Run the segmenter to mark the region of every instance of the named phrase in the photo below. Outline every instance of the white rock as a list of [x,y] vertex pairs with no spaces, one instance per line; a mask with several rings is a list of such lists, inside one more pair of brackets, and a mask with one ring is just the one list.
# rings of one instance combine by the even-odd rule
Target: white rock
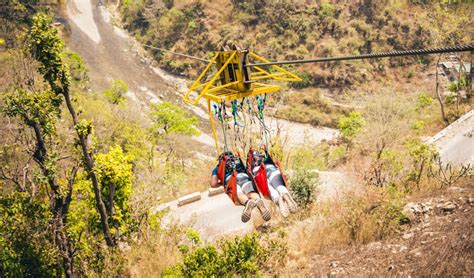
[[405,234],[401,237],[406,240],[407,240],[413,237],[415,235],[412,233],[408,233],[406,234]]

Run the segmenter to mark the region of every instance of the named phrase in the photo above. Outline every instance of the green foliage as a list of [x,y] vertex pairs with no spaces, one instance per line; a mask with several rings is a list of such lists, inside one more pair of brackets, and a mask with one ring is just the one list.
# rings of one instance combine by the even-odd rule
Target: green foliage
[[64,44],[61,39],[58,33],[58,30],[49,26],[52,24],[52,18],[45,14],[40,13],[33,17],[33,23],[27,35],[28,48],[39,63],[38,71],[43,75],[45,80],[49,83],[52,89],[55,93],[59,94],[69,87],[69,74],[62,60],[62,53],[64,48]]
[[190,228],[188,228],[186,232],[188,239],[190,239],[194,245],[198,245],[202,243],[202,242],[200,238],[199,232]]
[[334,15],[335,7],[327,1],[324,1],[321,5],[320,9],[318,13],[321,17],[333,17]]
[[414,130],[419,131],[423,130],[425,126],[425,122],[422,120],[417,120],[411,125],[413,126],[411,126]]
[[371,192],[365,196],[347,196],[342,205],[342,211],[334,217],[334,228],[347,235],[351,242],[360,242],[365,243],[383,239],[397,232],[399,232],[402,224],[406,224],[408,220],[403,211],[405,203],[404,194],[393,186],[375,190],[375,192]]
[[309,73],[305,71],[301,71],[303,72],[299,72],[295,74],[303,80],[300,82],[295,82],[289,83],[291,87],[296,88],[304,88],[309,87],[313,85],[312,75]]
[[316,157],[313,151],[313,148],[307,147],[300,147],[295,150],[294,154],[292,154],[292,169],[311,169],[315,168],[315,161]]
[[337,146],[334,148],[330,149],[330,151],[328,155],[328,164],[331,166],[335,166],[339,163],[344,161],[347,155],[347,145],[343,144],[338,146]]
[[181,246],[180,249],[183,255],[183,261],[167,269],[163,274],[164,277],[228,277],[237,276],[248,277],[256,275],[261,275],[260,270],[269,262],[275,260],[280,263],[283,261],[287,253],[287,247],[280,240],[270,240],[267,242],[262,242],[261,237],[257,234],[247,235],[219,241],[218,248],[211,245],[203,245],[198,237],[196,240],[196,232],[188,232],[188,236],[193,242],[193,246]]
[[382,203],[381,202],[382,207],[376,211],[377,218],[380,220],[379,225],[379,231],[380,231],[386,234],[394,232],[399,229],[400,224],[407,224],[408,220],[407,216],[403,212],[404,207],[406,202],[405,201],[404,194],[395,187],[391,186],[385,190],[385,194]]
[[18,117],[28,126],[32,127],[36,123],[42,127],[44,135],[50,136],[56,133],[56,121],[60,114],[60,110],[61,98],[49,91],[32,92],[19,88],[5,95],[5,105],[1,109],[4,114],[11,117]]
[[79,123],[75,125],[75,129],[78,134],[85,137],[93,133],[93,126],[92,121],[84,119],[79,122]]
[[[433,146],[428,145],[424,143],[419,139],[410,139],[405,142],[405,146],[410,156],[412,165],[408,174],[408,182],[415,182],[418,188],[424,170],[429,168],[437,154],[437,152]],[[409,192],[412,188],[407,188]]]
[[432,98],[429,94],[425,93],[422,93],[417,96],[416,109],[418,111],[419,111],[428,107],[433,103],[433,99]]
[[455,92],[459,91],[460,87],[459,83],[457,82],[450,82],[447,87],[449,89],[447,90],[451,92]]
[[351,139],[361,131],[365,124],[365,121],[362,115],[358,112],[352,111],[354,112],[350,112],[348,116],[341,117],[339,120],[338,124],[338,128],[344,137]]
[[176,105],[169,102],[164,102],[162,103],[154,104],[152,107],[152,112],[151,112],[153,123],[152,130],[154,134],[162,134],[166,135],[173,134],[179,134],[191,136],[192,135],[199,135],[199,131],[195,128],[199,122],[195,116],[190,116],[188,112]]
[[127,92],[128,91],[128,87],[126,83],[124,81],[120,80],[114,80],[112,87],[104,91],[104,94],[109,101],[113,104],[118,104],[122,103],[126,101],[126,99],[124,96]]
[[109,222],[112,228],[110,232],[122,235],[129,232],[132,223],[130,210],[129,207],[129,201],[131,196],[133,177],[132,166],[129,162],[129,158],[124,154],[120,146],[114,146],[105,154],[100,153],[95,155],[94,158],[96,163],[95,167],[107,211],[109,218]]
[[13,193],[9,194],[0,195],[0,273],[6,277],[21,277],[25,276],[40,277],[53,277],[60,276],[60,257],[59,252],[55,246],[53,235],[50,231],[50,222],[52,217],[48,205],[38,200],[32,199],[25,193]]
[[305,168],[297,168],[294,172],[290,177],[289,181],[291,194],[294,198],[298,205],[304,208],[308,207],[316,201],[319,188],[319,177],[318,173],[312,170]]
[[403,166],[403,162],[402,162],[400,153],[395,150],[391,149],[384,149],[381,153],[380,158],[380,162],[388,173],[393,176],[395,175],[402,170]]
[[82,81],[86,78],[87,74],[87,70],[84,62],[81,56],[73,51],[67,50],[62,53],[62,59],[67,66],[68,64],[69,70],[69,71],[73,79],[77,81]]

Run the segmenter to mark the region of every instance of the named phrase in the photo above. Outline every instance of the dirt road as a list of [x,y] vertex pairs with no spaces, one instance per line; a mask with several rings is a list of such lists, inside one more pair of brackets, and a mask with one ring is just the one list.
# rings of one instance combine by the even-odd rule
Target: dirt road
[[[66,43],[68,48],[80,54],[88,66],[92,89],[96,91],[100,91],[110,87],[111,83],[114,79],[120,79],[125,81],[129,87],[129,97],[144,104],[150,102],[156,102],[160,98],[173,99],[172,97],[174,88],[154,73],[154,72],[146,63],[146,62],[133,52],[128,37],[124,31],[114,27],[110,21],[110,16],[104,6],[98,6],[95,0],[90,1],[84,0],[72,0],[67,2],[67,21],[69,33]],[[177,101],[176,96],[173,100]]]
[[[164,219],[162,223],[166,225],[179,222],[198,231],[204,241],[211,241],[224,235],[248,233],[256,229],[256,227],[262,224],[257,212],[252,216],[252,220],[247,223],[242,223],[240,219],[243,207],[233,205],[229,198],[225,194],[209,197],[206,191],[201,194],[201,200],[181,207],[177,207],[177,201],[161,205],[157,210],[161,210],[165,208],[169,208],[169,212]],[[320,178],[319,197],[319,201],[334,197],[345,190],[346,188],[353,187],[355,183],[348,177],[341,173],[335,172],[326,172],[322,171],[318,173]],[[276,212],[272,214],[277,217],[276,207],[268,201],[268,205]],[[274,220],[270,220],[270,226]]]

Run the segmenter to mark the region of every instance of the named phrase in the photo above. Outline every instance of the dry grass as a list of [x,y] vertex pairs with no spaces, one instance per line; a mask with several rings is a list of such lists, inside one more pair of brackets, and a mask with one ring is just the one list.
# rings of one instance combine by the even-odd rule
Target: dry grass
[[185,234],[182,227],[175,226],[169,230],[154,230],[141,240],[135,244],[132,244],[128,250],[124,252],[127,263],[127,269],[131,277],[156,277],[162,273],[165,269],[179,261],[181,257],[178,247],[184,240]]

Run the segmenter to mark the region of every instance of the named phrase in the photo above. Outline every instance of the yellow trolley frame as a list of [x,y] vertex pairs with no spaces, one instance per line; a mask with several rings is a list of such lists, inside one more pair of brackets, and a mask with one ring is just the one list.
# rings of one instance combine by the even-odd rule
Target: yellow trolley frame
[[[247,67],[249,58],[253,58],[259,61],[266,63],[271,62],[266,59],[248,50],[234,50],[228,51],[217,52],[205,68],[183,97],[184,101],[195,106],[202,98],[206,99],[211,126],[217,153],[220,153],[213,116],[211,110],[211,101],[219,103],[224,101],[228,101],[280,91],[281,87],[277,85],[264,84],[257,81],[268,79],[283,81],[301,81],[301,78],[290,72],[276,65],[270,65],[268,71],[259,66]],[[217,66],[217,72],[206,81],[205,77],[215,63]]]

